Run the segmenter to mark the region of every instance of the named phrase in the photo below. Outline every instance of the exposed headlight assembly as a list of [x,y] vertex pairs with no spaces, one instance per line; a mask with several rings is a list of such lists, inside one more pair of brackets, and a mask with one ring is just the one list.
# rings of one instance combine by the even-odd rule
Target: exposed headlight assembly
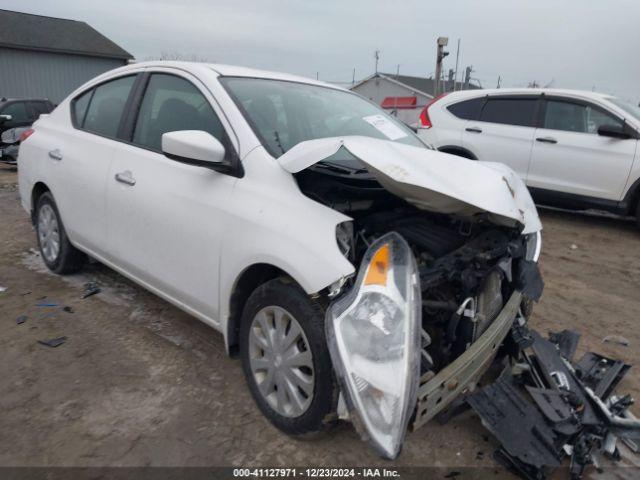
[[348,408],[360,433],[385,457],[393,459],[399,454],[406,432],[408,421],[415,407],[420,368],[421,295],[416,261],[406,241],[398,233],[389,233],[374,242],[364,256],[355,285],[348,294],[333,303],[328,310],[326,326],[330,352]]
[[537,231],[537,232],[527,235],[526,244],[526,260],[537,262],[539,258],[541,252],[542,244],[541,231]]

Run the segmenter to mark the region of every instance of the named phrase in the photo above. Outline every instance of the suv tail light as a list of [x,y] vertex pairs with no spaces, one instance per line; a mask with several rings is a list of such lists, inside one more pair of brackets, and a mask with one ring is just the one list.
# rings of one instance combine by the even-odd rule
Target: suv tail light
[[23,142],[33,134],[35,130],[31,128],[30,128],[21,133],[20,137],[19,138],[19,142],[21,143]]
[[419,118],[420,120],[420,128],[424,128],[427,129],[433,127],[428,113],[428,109],[435,103],[441,99],[449,93],[446,92],[439,95],[428,102],[422,111]]

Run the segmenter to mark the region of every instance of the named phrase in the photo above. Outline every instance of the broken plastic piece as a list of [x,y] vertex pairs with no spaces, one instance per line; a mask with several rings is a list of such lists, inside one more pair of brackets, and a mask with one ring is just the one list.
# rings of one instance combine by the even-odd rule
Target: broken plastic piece
[[53,348],[57,347],[63,344],[67,339],[66,335],[62,337],[60,337],[47,340],[38,340],[38,342],[42,345],[47,346]]
[[89,282],[84,285],[84,292],[81,298],[84,299],[91,296],[101,292],[101,288],[94,282]]
[[8,289],[6,287],[0,286],[0,293],[4,292]]
[[25,323],[28,317],[26,316],[28,315],[21,315],[16,318],[16,324],[20,325],[21,324]]
[[37,304],[36,303],[36,307],[57,307],[58,305],[58,304],[50,302],[42,302]]
[[483,388],[478,392],[469,397],[468,401],[472,407],[481,418],[483,423],[502,445],[504,452],[498,455],[498,460],[512,468],[522,471],[520,464],[527,464],[534,469],[560,466],[562,457],[559,451],[562,446],[557,444],[559,439],[556,433],[550,428],[539,410],[533,405],[518,391],[511,376],[506,369],[496,382]]
[[575,364],[576,368],[576,372],[584,384],[592,389],[596,395],[602,399],[607,399],[612,392],[631,366],[623,362],[605,357],[592,352],[588,352]]
[[551,332],[549,335],[549,341],[557,345],[560,351],[561,355],[570,361],[572,361],[580,339],[580,336],[577,332],[566,329],[558,333]]
[[619,335],[608,335],[603,338],[603,343],[616,343],[623,346],[629,346],[630,342],[626,338]]

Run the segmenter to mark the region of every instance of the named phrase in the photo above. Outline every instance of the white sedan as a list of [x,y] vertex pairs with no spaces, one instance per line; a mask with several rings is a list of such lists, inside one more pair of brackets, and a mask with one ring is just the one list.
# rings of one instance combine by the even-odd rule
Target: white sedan
[[428,149],[411,131],[366,100],[341,88],[293,76],[227,66],[154,61],[113,70],[85,84],[23,134],[19,158],[19,186],[23,206],[33,219],[43,260],[52,271],[63,274],[79,270],[88,254],[223,333],[230,354],[240,354],[248,386],[259,408],[277,428],[294,435],[320,430],[339,418],[351,418],[381,454],[391,459],[398,455],[411,417],[418,428],[476,383],[515,321],[523,321],[532,299],[537,300],[543,288],[536,262],[541,248],[539,217],[523,182],[506,166],[479,162],[472,164]]

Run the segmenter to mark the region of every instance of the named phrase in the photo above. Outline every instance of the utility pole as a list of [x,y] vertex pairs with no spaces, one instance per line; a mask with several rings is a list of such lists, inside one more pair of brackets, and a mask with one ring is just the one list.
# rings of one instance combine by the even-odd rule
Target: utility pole
[[471,65],[465,68],[464,87],[463,87],[465,90],[469,88],[470,78],[471,80],[471,74],[473,70]]
[[396,75],[396,79],[398,78],[399,74],[400,65],[398,63],[397,68]]
[[453,91],[454,87],[455,86],[453,82],[454,78],[454,71],[453,69],[449,69],[448,74],[448,88],[443,89],[446,91]]
[[444,47],[448,45],[448,37],[438,37],[437,42],[437,56],[436,60],[435,81],[435,86],[434,97],[439,94],[440,85],[440,81],[442,73],[442,61],[449,53],[444,51]]
[[497,87],[495,88],[500,89],[501,85],[501,76],[498,76]]
[[378,64],[380,56],[380,51],[381,50],[377,49],[374,51],[375,67],[375,72],[377,75],[378,71]]
[[352,86],[355,85],[356,68],[354,66],[353,70],[352,81]]
[[456,85],[458,81],[458,74],[459,62],[460,42],[460,37],[457,42],[456,59],[455,72],[453,90],[454,92],[456,89]]

